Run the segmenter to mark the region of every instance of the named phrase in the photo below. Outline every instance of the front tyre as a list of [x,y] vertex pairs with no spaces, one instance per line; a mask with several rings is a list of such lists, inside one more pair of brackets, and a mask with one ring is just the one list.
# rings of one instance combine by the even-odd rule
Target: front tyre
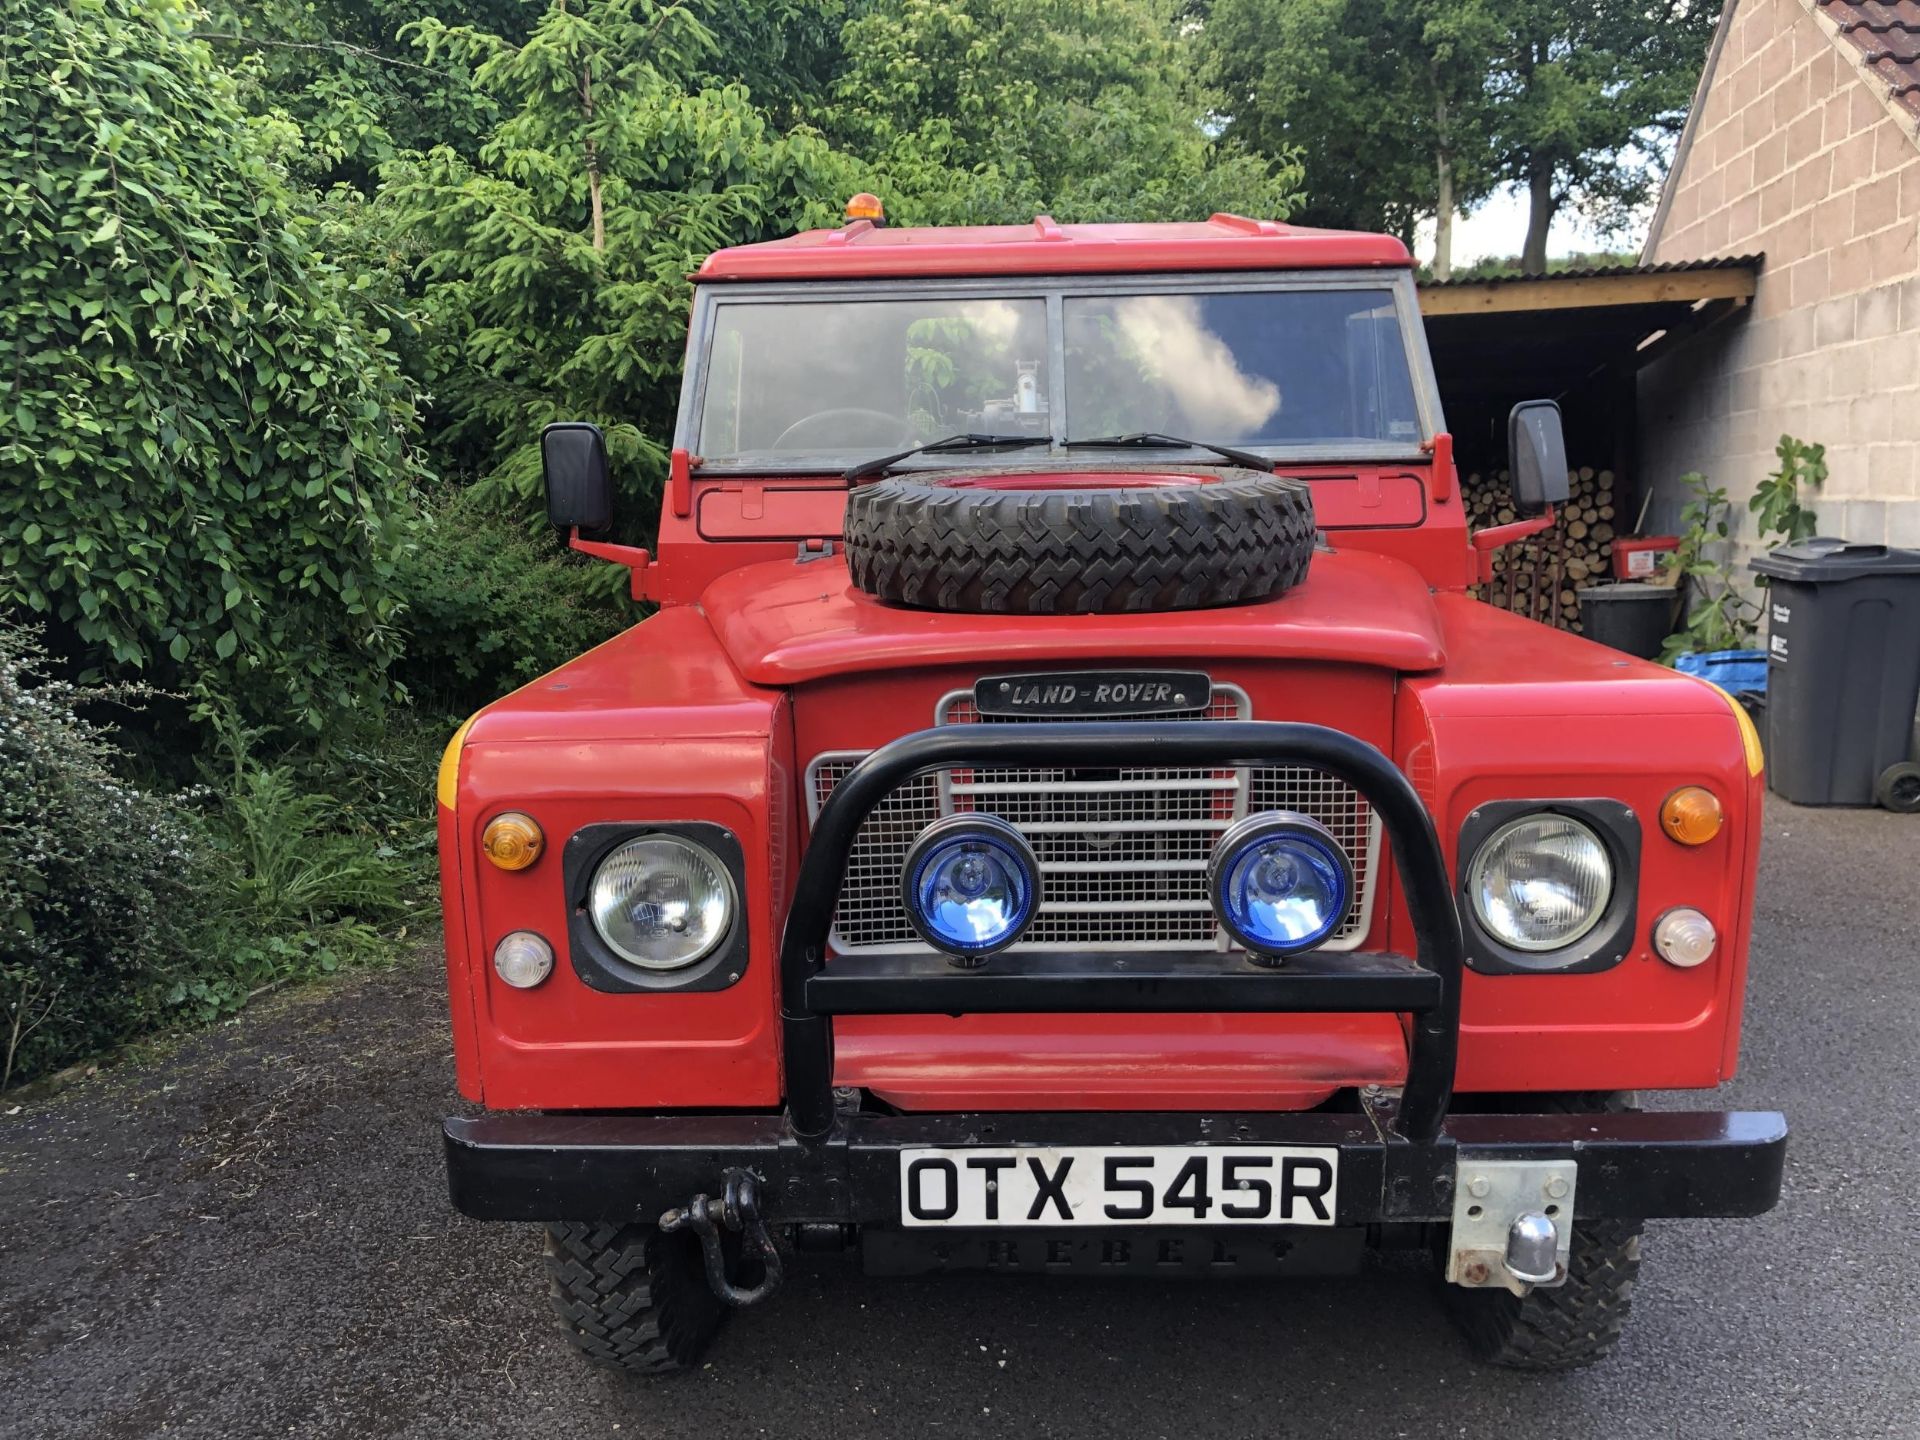
[[546,1266],[554,1309],[571,1344],[594,1363],[638,1375],[662,1375],[692,1368],[702,1357],[726,1317],[727,1307],[711,1292],[704,1274],[699,1243],[691,1233],[664,1235],[653,1225],[567,1222],[547,1226]]
[[1566,1283],[1556,1288],[1534,1288],[1524,1299],[1505,1290],[1446,1287],[1448,1308],[1476,1359],[1508,1368],[1536,1371],[1563,1371],[1594,1364],[1612,1354],[1629,1314],[1640,1262],[1642,1221],[1596,1220],[1575,1226]]

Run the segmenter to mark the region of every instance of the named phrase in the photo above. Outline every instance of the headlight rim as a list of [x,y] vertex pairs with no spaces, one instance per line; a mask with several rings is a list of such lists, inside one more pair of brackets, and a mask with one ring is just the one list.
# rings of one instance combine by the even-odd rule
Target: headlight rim
[[[1605,971],[1625,961],[1635,946],[1643,831],[1635,811],[1623,802],[1605,797],[1543,797],[1484,802],[1474,808],[1460,825],[1455,856],[1455,886],[1468,968],[1483,974],[1573,974]],[[1614,876],[1611,893],[1597,920],[1572,942],[1558,949],[1526,950],[1507,944],[1484,924],[1474,897],[1477,862],[1487,843],[1513,821],[1551,814],[1580,823],[1595,835],[1606,852]]]
[[[564,897],[568,908],[568,961],[578,978],[590,988],[607,993],[705,992],[729,988],[745,978],[750,964],[751,894],[746,877],[743,845],[731,828],[711,821],[596,821],[573,831],[563,846]],[[602,865],[625,844],[656,835],[696,845],[713,857],[730,888],[730,922],[721,939],[703,956],[675,969],[650,968],[623,955],[604,940],[592,909],[592,891]]]

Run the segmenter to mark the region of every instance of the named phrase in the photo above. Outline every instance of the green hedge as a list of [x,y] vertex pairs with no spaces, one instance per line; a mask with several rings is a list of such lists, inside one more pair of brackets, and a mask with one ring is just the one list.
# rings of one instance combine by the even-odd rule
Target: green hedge
[[0,605],[50,620],[108,667],[171,687],[233,698],[249,716],[318,733],[343,711],[378,702],[400,643],[394,574],[413,538],[408,491],[424,472],[414,455],[415,397],[353,289],[365,281],[338,271],[313,250],[311,203],[294,195],[205,44],[188,38],[197,12],[180,0],[0,0],[0,271],[8,280],[0,348]]

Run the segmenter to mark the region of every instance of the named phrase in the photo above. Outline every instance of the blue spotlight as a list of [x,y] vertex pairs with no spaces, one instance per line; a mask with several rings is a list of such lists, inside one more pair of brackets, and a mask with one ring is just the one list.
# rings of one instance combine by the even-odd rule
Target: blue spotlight
[[1222,926],[1256,959],[1276,959],[1314,948],[1329,938],[1347,915],[1354,891],[1351,861],[1330,832],[1317,821],[1295,812],[1273,811],[1248,816],[1231,827],[1218,841],[1209,865],[1209,893]]
[[1038,907],[1040,888],[1039,867],[1027,842],[1010,823],[986,814],[955,814],[930,824],[917,838],[906,859],[903,874],[905,909],[914,928],[929,945],[958,963],[975,964],[1014,942],[1030,923]]

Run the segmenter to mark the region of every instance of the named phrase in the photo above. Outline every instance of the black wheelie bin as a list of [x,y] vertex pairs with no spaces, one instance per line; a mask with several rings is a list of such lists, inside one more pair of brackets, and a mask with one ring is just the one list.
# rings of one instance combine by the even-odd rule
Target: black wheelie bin
[[1920,766],[1911,762],[1916,706],[1920,701],[1920,552],[1814,536],[1752,560],[1749,568],[1766,578],[1768,685],[1766,752],[1769,788],[1795,804],[1861,806],[1877,803],[1895,811],[1920,811]]

